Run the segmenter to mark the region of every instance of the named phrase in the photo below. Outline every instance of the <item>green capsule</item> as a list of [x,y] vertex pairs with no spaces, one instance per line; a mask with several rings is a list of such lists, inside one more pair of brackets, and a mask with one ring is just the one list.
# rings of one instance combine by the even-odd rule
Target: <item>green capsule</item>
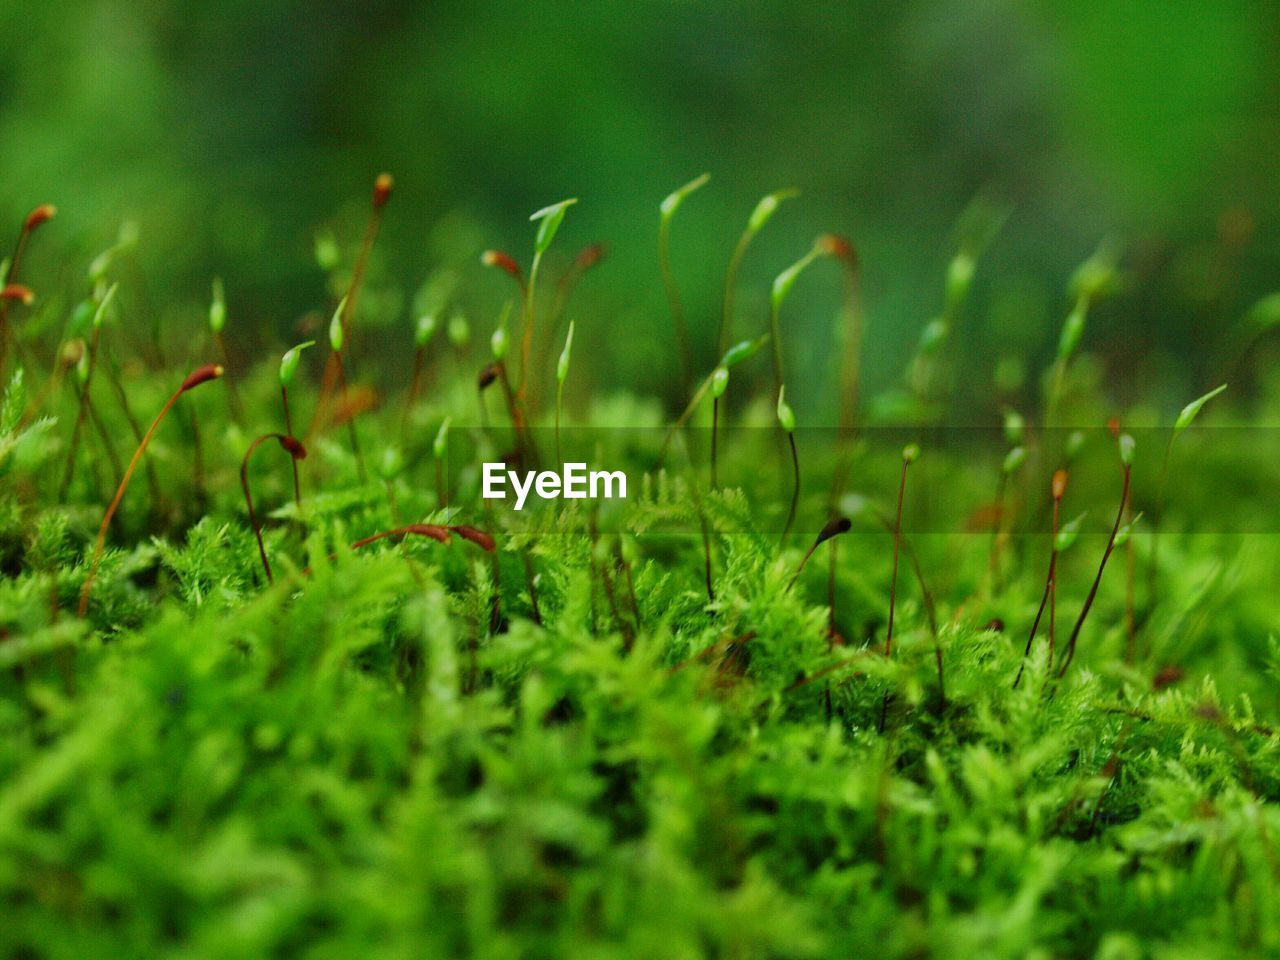
[[333,313],[329,327],[329,341],[333,352],[341,352],[343,348],[345,339],[345,331],[342,320],[347,298],[344,296]]
[[785,384],[779,390],[777,405],[777,416],[780,424],[787,433],[793,433],[796,427],[796,419],[793,410],[785,400]]
[[928,357],[935,355],[948,338],[948,324],[944,318],[939,317],[930,321],[925,327],[921,335],[918,348],[919,356]]
[[300,363],[302,351],[315,345],[315,340],[308,340],[289,349],[282,355],[279,371],[279,379],[282,387],[288,388],[293,381]]
[[767,342],[769,336],[767,333],[753,340],[742,341],[730,347],[725,353],[720,362],[720,366],[730,368],[750,358]]
[[1126,467],[1132,466],[1135,443],[1133,437],[1129,434],[1125,433],[1118,438],[1119,456],[1122,464]]
[[439,428],[433,441],[432,448],[434,458],[438,460],[443,459],[447,451],[448,435],[451,423],[451,418],[446,417]]
[[315,235],[314,250],[315,261],[321,270],[327,273],[335,270],[341,262],[341,254],[339,246],[333,232],[329,230],[321,230]]
[[403,471],[404,463],[403,455],[397,446],[391,445],[383,449],[379,464],[379,476],[386,481],[391,480]]
[[729,380],[729,371],[726,366],[722,365],[716,367],[711,376],[711,383],[710,388],[713,397],[718,399],[725,393]]
[[212,297],[208,313],[208,320],[210,329],[215,335],[221,333],[225,326],[227,318],[227,311],[224,288],[221,279],[215,277],[212,283]]
[[1123,546],[1131,537],[1137,524],[1144,514],[1140,511],[1127,523],[1122,526],[1117,532],[1114,542],[1115,547]]
[[1025,435],[1025,420],[1019,412],[1011,408],[1007,408],[1004,412],[1003,421],[1004,436],[1008,443],[1016,445],[1023,442]]
[[1064,322],[1060,337],[1057,354],[1059,362],[1065,362],[1073,356],[1078,348],[1084,333],[1087,317],[1087,302],[1083,299],[1079,299]]
[[1025,448],[1021,446],[1016,446],[1008,451],[1004,459],[1002,466],[1002,473],[1007,476],[1011,475],[1019,469],[1025,461],[1027,456]]
[[452,345],[459,349],[465,348],[470,341],[470,326],[465,314],[456,311],[449,320],[447,328],[447,335]]
[[771,293],[772,306],[775,311],[779,310],[782,304],[791,291],[800,275],[820,254],[816,248],[781,272],[773,282]]
[[531,215],[530,220],[539,223],[535,241],[535,252],[544,253],[550,246],[564,218],[567,208],[577,202],[577,198],[571,198],[543,208]]
[[669,194],[662,202],[660,206],[661,217],[665,220],[670,220],[686,198],[710,181],[710,173],[705,173]]
[[427,346],[437,330],[438,326],[438,319],[436,313],[426,313],[418,318],[415,330],[415,344],[418,348]]
[[556,374],[558,384],[562,384],[566,381],[569,371],[572,347],[575,329],[575,323],[571,319],[564,346],[558,360]]
[[118,288],[118,283],[113,283],[106,291],[99,302],[93,315],[92,322],[93,328],[97,329],[101,327],[105,321],[108,310],[113,301]]
[[1226,390],[1228,384],[1224,383],[1193,401],[1185,406],[1179,414],[1175,422],[1174,431],[1175,436],[1180,433],[1191,425],[1207,402]]
[[748,223],[748,230],[753,233],[760,231],[772,217],[782,201],[798,196],[798,191],[793,189],[785,189],[768,194],[759,201],[750,216]]
[[946,290],[946,300],[948,307],[953,309],[961,304],[966,298],[970,290],[976,266],[976,262],[972,254],[965,250],[960,250],[950,262],[947,273]]
[[1060,553],[1067,551],[1075,543],[1078,538],[1081,526],[1087,514],[1082,512],[1078,517],[1061,526],[1055,539],[1055,549]]

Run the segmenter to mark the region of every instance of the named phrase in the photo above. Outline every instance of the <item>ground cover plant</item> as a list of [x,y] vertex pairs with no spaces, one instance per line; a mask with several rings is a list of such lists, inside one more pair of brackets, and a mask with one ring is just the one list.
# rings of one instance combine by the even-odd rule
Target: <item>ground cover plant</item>
[[[1245,957],[1280,953],[1277,550],[1265,429],[1277,399],[1254,362],[1256,341],[1280,321],[1274,296],[1240,319],[1233,374],[1260,387],[1189,385],[1182,409],[1118,402],[1091,351],[1090,307],[1124,293],[1124,257],[1105,247],[1062,284],[1065,321],[1042,334],[1057,351],[1012,407],[1007,381],[964,383],[953,357],[996,217],[969,217],[910,365],[889,392],[861,395],[862,345],[877,332],[862,306],[863,263],[852,240],[826,233],[773,271],[751,258],[752,240],[801,198],[770,192],[748,216],[726,272],[721,316],[689,317],[681,304],[678,211],[715,187],[700,176],[654,207],[658,246],[674,402],[619,391],[585,348],[610,319],[574,310],[574,289],[608,267],[604,246],[565,251],[573,200],[534,213],[528,251],[474,250],[471,282],[499,285],[510,301],[495,315],[469,315],[454,264],[430,264],[412,310],[393,329],[364,329],[381,221],[395,215],[393,180],[375,182],[363,230],[317,242],[316,311],[295,341],[266,344],[237,309],[234,277],[213,281],[211,301],[169,328],[140,317],[128,263],[140,238],[128,227],[106,252],[85,251],[68,284],[23,271],[23,253],[59,223],[47,205],[25,217],[0,290],[0,559],[0,954],[17,958],[150,957]],[[520,509],[480,497],[482,462],[553,470],[571,458],[628,474],[626,500],[554,500]],[[802,281],[840,285],[843,301],[821,371],[791,359],[787,296]],[[829,411],[806,410],[785,387],[801,381],[826,383]],[[959,393],[983,398],[976,431],[950,419]],[[752,273],[770,292],[761,311],[737,289]]]

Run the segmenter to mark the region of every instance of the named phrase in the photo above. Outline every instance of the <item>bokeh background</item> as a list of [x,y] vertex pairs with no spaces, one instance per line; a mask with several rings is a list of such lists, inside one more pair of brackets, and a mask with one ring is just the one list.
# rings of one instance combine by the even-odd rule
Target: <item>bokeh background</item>
[[[14,224],[35,202],[54,201],[62,210],[27,272],[78,271],[127,218],[139,224],[138,275],[153,322],[198,324],[213,274],[226,279],[242,350],[288,337],[301,316],[330,304],[313,252],[316,230],[331,229],[345,246],[357,243],[373,175],[390,169],[398,187],[378,252],[373,349],[403,356],[414,291],[438,267],[456,263],[481,335],[507,290],[475,261],[483,246],[503,246],[528,261],[532,210],[567,196],[579,196],[557,243],[566,256],[589,241],[606,241],[610,258],[581,286],[579,337],[613,382],[667,392],[670,325],[655,261],[657,204],[669,190],[706,170],[714,181],[681,211],[673,247],[690,314],[709,362],[725,260],[756,198],[781,186],[801,189],[755,246],[743,273],[743,327],[762,313],[769,280],[825,229],[850,235],[864,258],[868,318],[867,379],[872,389],[899,376],[923,324],[938,311],[959,217],[977,197],[1007,208],[1009,218],[980,265],[974,299],[957,338],[963,369],[980,381],[1005,353],[1031,361],[1051,354],[1072,269],[1107,238],[1122,251],[1129,285],[1092,323],[1088,346],[1112,371],[1116,389],[1180,402],[1209,375],[1216,338],[1280,277],[1280,21],[1275,4],[1250,0],[964,0],[960,2],[538,2],[365,0],[341,2],[72,0],[0,6],[0,213]],[[796,363],[825,354],[838,293],[834,269],[798,288],[786,325]]]

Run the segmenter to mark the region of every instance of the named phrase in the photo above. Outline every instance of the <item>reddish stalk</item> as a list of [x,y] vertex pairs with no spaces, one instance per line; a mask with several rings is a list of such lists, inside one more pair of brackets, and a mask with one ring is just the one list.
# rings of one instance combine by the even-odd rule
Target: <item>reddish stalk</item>
[[847,517],[839,516],[831,519],[822,529],[804,556],[796,571],[788,585],[787,590],[793,588],[811,557],[823,543],[847,532],[851,529],[852,523]]
[[[394,184],[392,176],[388,173],[382,173],[375,179],[370,216],[349,284],[341,306],[340,321],[344,343],[350,340],[358,298],[363,285],[371,252],[379,231],[384,209],[390,198]],[[320,397],[309,433],[314,431],[340,373],[341,356],[334,359],[335,350],[326,365],[322,381]],[[361,471],[363,475],[363,464],[361,460]]]
[[350,337],[359,294],[364,281],[369,258],[379,231],[384,209],[390,198],[394,184],[392,176],[385,172],[378,175],[375,181],[372,197],[372,207],[365,234],[346,297],[346,307],[342,320],[345,337]]
[[[547,329],[541,341],[542,345],[537,352],[548,361],[558,336],[559,324],[563,317],[565,308],[578,283],[585,274],[603,260],[606,252],[605,246],[600,243],[594,243],[582,249],[558,280],[556,290],[546,322]],[[536,395],[531,395],[529,404],[532,409],[536,407]]]
[[106,512],[98,533],[89,571],[81,592],[77,617],[83,619],[87,614],[91,591],[101,559],[110,522],[116,512],[139,462],[161,423],[180,397],[197,386],[223,376],[223,368],[216,364],[207,364],[193,371],[166,402],[135,451],[116,492]]
[[717,472],[718,446],[719,405],[720,397],[713,397],[710,455],[710,488],[714,490],[718,489],[718,477]]
[[73,478],[81,435],[90,402],[90,389],[95,371],[100,338],[100,328],[95,325],[88,348],[89,352],[85,378],[81,386],[77,417],[73,429],[64,476],[59,492],[59,499],[64,501]]
[[[1120,529],[1129,499],[1131,475],[1131,464],[1128,457],[1122,451],[1122,465],[1123,475],[1121,500],[1109,539],[1100,562],[1098,570],[1084,604],[1074,626],[1068,642],[1066,654],[1056,676],[1058,680],[1062,678],[1073,659],[1081,630],[1095,600],[1107,562],[1114,549],[1116,538]],[[1127,438],[1122,436],[1121,440],[1122,446]]]
[[88,415],[97,433],[107,457],[110,461],[117,481],[123,476],[123,467],[114,443],[105,423],[99,414],[97,406],[90,399],[87,405]]
[[[1130,665],[1133,661],[1136,651],[1136,636],[1137,632],[1135,592],[1136,568],[1136,555],[1133,539],[1129,538],[1126,543],[1126,586],[1125,609],[1126,639],[1125,663]],[[1121,424],[1119,418],[1113,416],[1108,421],[1108,430],[1118,443],[1121,435]],[[1125,523],[1132,526],[1134,519],[1131,501],[1125,509]]]
[[334,361],[343,409],[347,414],[346,418],[349,440],[356,462],[358,479],[363,485],[367,480],[367,473],[355,423],[355,412],[350,402],[348,384],[341,350],[335,350],[332,354]]
[[[244,424],[244,408],[233,376],[223,378],[227,388],[229,405],[233,417],[237,424]],[[219,354],[219,359],[225,370],[233,370],[223,333],[219,331],[214,334],[215,346]]]
[[58,208],[48,203],[36,206],[24,220],[10,262],[7,274],[2,278],[5,293],[14,288],[25,292],[27,296],[12,297],[0,295],[0,375],[3,375],[7,365],[9,350],[13,340],[12,332],[9,322],[9,306],[13,299],[21,300],[26,305],[30,304],[30,292],[18,284],[22,259],[29,238],[32,233],[56,214]]
[[420,396],[425,365],[427,349],[426,345],[418,345],[415,349],[409,390],[406,395],[406,401],[402,417],[401,428],[402,438],[406,437],[412,413]]
[[248,476],[249,463],[253,454],[264,441],[275,439],[288,454],[294,463],[306,457],[307,453],[305,447],[291,436],[277,433],[269,433],[257,437],[250,445],[242,459],[240,478],[251,524],[257,543],[260,557],[268,584],[274,582],[261,531],[261,526],[254,507]]
[[897,505],[896,518],[893,530],[894,545],[888,619],[884,654],[887,659],[892,655],[892,642],[895,618],[896,596],[901,540],[901,531],[907,472],[910,465],[918,454],[912,447],[904,451]]
[[[133,412],[122,383],[109,354],[105,364],[105,372],[136,442],[141,442],[143,435],[142,427]],[[161,496],[158,478],[153,463],[149,460],[144,464],[153,508],[161,502]],[[90,414],[95,413],[91,405]]]
[[1012,685],[1015,690],[1019,685],[1047,603],[1050,608],[1049,643],[1047,668],[1051,670],[1055,648],[1056,594],[1056,574],[1058,555],[1058,539],[1061,502],[1064,496],[1068,477],[1067,471],[1060,469],[1053,475],[1051,488],[1052,500],[1052,535],[1050,561],[1043,595],[1032,625],[1024,653],[1023,661]]
[[[896,518],[893,530],[894,545],[888,617],[884,654],[886,659],[891,657],[896,603],[897,582],[901,547],[901,530],[907,473],[910,464],[918,455],[918,448],[913,445],[903,451],[901,476],[897,502]],[[887,712],[891,696],[887,691],[882,701],[882,710],[880,719],[879,730],[883,732],[887,717]]]
[[790,450],[793,472],[792,494],[787,518],[782,535],[782,540],[784,544],[794,523],[797,512],[800,493],[800,467],[797,447],[793,431],[787,430],[787,437]]
[[518,394],[511,381],[504,361],[498,360],[485,367],[481,372],[478,379],[478,387],[481,393],[481,401],[483,405],[483,392],[496,381],[500,384],[512,426],[514,444],[518,461],[526,467],[530,467],[536,457],[521,408]]
[[[450,544],[453,532],[473,543],[486,552],[496,555],[496,542],[492,536],[476,528],[464,525],[446,525],[413,523],[373,534],[353,542],[349,547],[354,551],[384,539],[399,538],[411,535],[425,537],[444,544]],[[308,567],[303,570],[303,575],[310,575],[312,569]],[[336,559],[337,554],[329,554],[329,560]]]
[[1004,528],[1005,507],[1008,473],[1002,469],[999,475],[994,502],[996,506],[988,557],[987,576],[992,586],[992,596],[998,596],[1001,592],[1000,562],[1001,540]]
[[449,528],[441,525],[429,524],[412,524],[373,534],[351,543],[351,549],[355,550],[380,540],[409,535],[423,536],[445,544],[450,542],[450,535]]
[[[281,384],[281,396],[286,432],[290,438],[294,438],[294,431],[287,386]],[[300,474],[297,457],[291,458],[292,475],[295,498],[295,504],[301,520]]]

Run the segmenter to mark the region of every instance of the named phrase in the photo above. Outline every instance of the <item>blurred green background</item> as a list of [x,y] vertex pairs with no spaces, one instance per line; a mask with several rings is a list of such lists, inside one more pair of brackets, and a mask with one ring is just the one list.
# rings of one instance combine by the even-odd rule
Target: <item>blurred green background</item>
[[[391,364],[409,337],[411,293],[435,267],[457,263],[481,335],[508,289],[475,261],[483,246],[505,247],[528,263],[533,209],[570,195],[580,197],[556,243],[566,257],[588,241],[606,241],[610,257],[581,285],[579,335],[615,380],[665,392],[670,327],[654,252],[658,203],[669,190],[705,170],[714,180],[680,212],[673,242],[679,278],[708,363],[726,257],[757,197],[780,186],[801,188],[754,247],[743,274],[743,328],[760,319],[769,280],[826,229],[851,236],[863,256],[868,314],[867,377],[873,389],[899,374],[923,325],[939,308],[958,216],[977,195],[1008,203],[1010,218],[980,265],[975,297],[958,341],[967,370],[982,378],[1005,352],[1036,360],[1052,350],[1071,270],[1106,237],[1118,242],[1131,280],[1126,294],[1100,310],[1088,338],[1123,390],[1161,388],[1180,400],[1206,377],[1215,334],[1280,278],[1280,17],[1275,4],[1234,0],[1101,0],[1094,2],[688,2],[501,3],[485,0],[336,2],[77,0],[0,4],[0,213],[13,224],[37,201],[61,207],[26,275],[39,288],[60,268],[72,279],[126,218],[139,223],[140,308],[167,321],[198,323],[211,275],[225,278],[242,350],[289,336],[300,315],[330,304],[312,252],[316,229],[331,227],[348,247],[358,241],[372,176],[386,168],[398,179],[375,269],[383,347]],[[788,307],[788,348],[798,364],[825,355],[839,291],[833,266],[825,281],[807,278]]]

